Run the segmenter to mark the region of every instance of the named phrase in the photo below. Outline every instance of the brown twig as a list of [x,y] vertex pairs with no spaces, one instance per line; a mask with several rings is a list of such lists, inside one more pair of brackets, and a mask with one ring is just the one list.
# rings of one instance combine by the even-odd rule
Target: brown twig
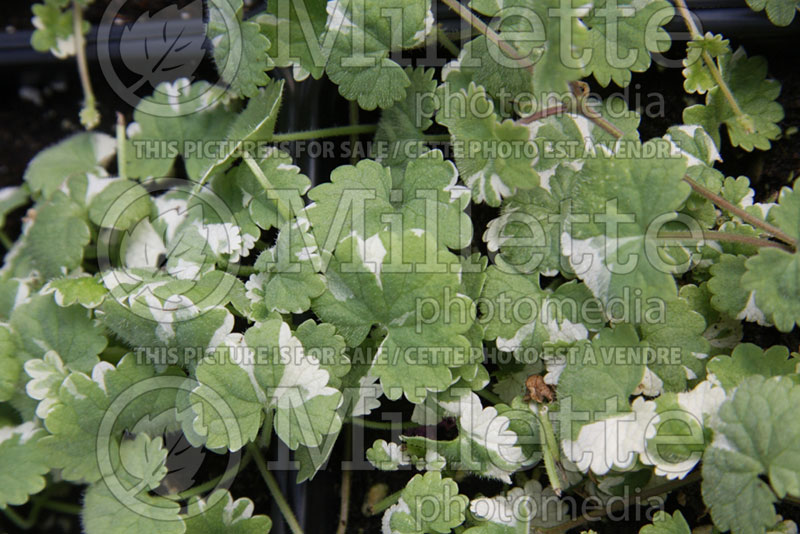
[[693,190],[702,196],[710,200],[716,205],[722,209],[731,213],[746,222],[762,230],[766,233],[790,245],[793,249],[797,249],[797,241],[775,226],[752,215],[751,215],[741,208],[731,203],[719,195],[712,192],[699,184],[689,177],[684,175],[683,180],[689,184]]

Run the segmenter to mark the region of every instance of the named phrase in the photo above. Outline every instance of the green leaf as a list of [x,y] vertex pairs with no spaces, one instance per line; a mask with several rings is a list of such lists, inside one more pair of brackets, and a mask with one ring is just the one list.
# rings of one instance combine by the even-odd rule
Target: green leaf
[[48,457],[51,466],[62,470],[62,477],[69,481],[83,481],[91,483],[101,479],[101,474],[98,467],[97,450],[98,431],[105,410],[110,404],[105,392],[98,383],[82,373],[72,373],[62,384],[59,393],[59,402],[48,412],[45,425],[50,434],[42,439],[40,443]]
[[[534,97],[539,102],[544,102],[550,93],[565,95],[568,90],[568,83],[584,77],[589,54],[576,54],[576,50],[584,50],[590,47],[590,31],[580,20],[582,7],[578,2],[569,2],[563,3],[556,0],[548,0],[541,2],[532,2],[528,0],[515,0],[501,3],[493,0],[474,0],[469,3],[476,10],[490,17],[502,17],[501,34],[508,32],[520,55],[533,63],[532,85],[535,92]],[[494,56],[503,58],[504,62],[512,63],[505,52],[495,49]],[[527,11],[533,12],[528,16],[519,16]],[[522,69],[521,65],[512,68]]]
[[[56,58],[62,59],[75,54],[75,45],[73,19],[73,9],[65,9],[71,4],[62,0],[44,0],[44,2],[32,6],[33,17],[32,22],[36,29],[31,38],[31,44],[34,49],[40,52],[50,51]],[[84,34],[89,31],[89,21],[83,21],[81,29]]]
[[466,335],[473,323],[472,300],[460,293],[460,262],[454,255],[437,247],[425,232],[381,232],[364,240],[357,234],[345,239],[339,244],[326,272],[327,291],[313,302],[313,309],[320,318],[335,325],[350,347],[362,342],[375,323],[387,329],[387,334],[378,351],[371,372],[380,378],[383,389],[393,401],[403,395],[413,402],[421,402],[429,392],[444,391],[453,381],[452,369],[472,362],[483,354],[475,354]]
[[0,229],[5,226],[6,218],[11,212],[25,205],[29,202],[29,188],[25,185],[21,186],[11,186],[0,189]]
[[647,442],[646,448],[640,456],[641,463],[655,466],[655,475],[665,477],[671,480],[682,479],[693,470],[702,457],[703,452],[711,441],[710,425],[715,421],[720,406],[726,399],[725,389],[706,381],[701,382],[690,391],[678,393],[664,393],[654,401],[657,407],[657,418],[651,421],[653,432],[646,436]]
[[105,134],[88,132],[74,135],[48,148],[37,154],[27,167],[23,178],[28,184],[33,193],[42,192],[45,197],[50,197],[66,181],[72,177],[89,173],[95,174],[99,176],[107,176],[105,166],[116,153],[116,139]]
[[251,147],[258,143],[270,140],[273,134],[281,101],[284,81],[271,81],[250,98],[244,110],[235,117],[222,140],[224,149],[219,152],[216,157],[206,161],[199,174],[199,183],[205,183],[214,173],[224,171],[243,151],[251,152]]
[[501,215],[487,224],[483,237],[489,252],[498,252],[494,261],[499,265],[527,274],[538,272],[548,276],[559,272],[572,273],[567,258],[562,256],[561,245],[561,235],[569,213],[565,199],[569,197],[574,171],[565,166],[559,165],[554,170],[554,175],[548,179],[548,189],[541,187],[519,192],[503,202]]
[[719,194],[721,184],[711,183],[712,179],[717,178],[717,174],[709,173],[709,166],[713,166],[715,161],[721,161],[721,157],[713,140],[703,128],[697,125],[681,125],[669,127],[664,138],[672,143],[679,154],[686,158],[690,170],[700,167],[697,171],[701,184]]
[[741,279],[742,287],[755,293],[755,304],[774,325],[779,331],[788,332],[800,321],[800,266],[800,254],[787,252],[781,249],[764,247],[760,249],[758,254],[748,259],[745,263],[746,270]]
[[38,446],[38,442],[47,433],[33,422],[27,422],[15,427],[7,426],[0,428],[0,509],[4,509],[9,505],[20,505],[28,502],[28,496],[40,492],[45,486],[45,480],[44,475],[48,473],[50,469],[47,456]]
[[777,26],[786,26],[790,25],[794,18],[796,11],[800,10],[800,3],[796,0],[747,0],[748,6],[755,11],[759,12],[766,8],[766,13],[770,21]]
[[639,138],[638,128],[640,121],[639,113],[629,109],[626,101],[619,97],[611,97],[601,103],[593,99],[587,99],[583,104],[617,127],[622,133],[620,140],[583,115],[570,112],[559,113],[531,122],[528,126],[530,136],[534,141],[538,150],[533,160],[534,169],[540,174],[541,187],[554,194],[558,193],[550,184],[553,173],[561,169],[580,170],[583,160],[596,158],[598,153],[603,151],[611,153],[637,147]]
[[[745,455],[715,447],[709,447],[703,457],[703,500],[711,510],[711,517],[718,528],[725,531],[730,530],[735,534],[750,534],[765,533],[767,527],[776,523],[780,516],[776,515],[772,505],[775,501],[775,496],[766,484],[759,479],[760,465],[754,460]],[[747,510],[747,514],[742,514],[740,510]]]
[[791,237],[795,239],[800,239],[800,190],[800,180],[796,180],[792,188],[788,187],[781,188],[778,199],[778,205],[768,211],[768,221],[777,226]]
[[326,31],[334,33],[325,39],[333,39],[326,69],[329,78],[338,85],[340,94],[349,100],[357,100],[360,107],[367,110],[389,107],[405,96],[410,81],[403,68],[390,58],[390,52],[420,46],[433,26],[433,17],[430,0],[394,0],[380,4],[351,2],[342,0],[327,3],[328,18]]
[[[562,294],[572,288],[569,286],[561,292],[551,293],[539,288],[539,274],[525,275],[491,265],[487,271],[487,278],[481,300],[481,324],[485,326],[484,339],[495,339],[498,350],[516,353],[520,360],[528,362],[530,353],[527,349],[533,347],[537,352],[545,343],[572,342],[587,338],[588,330],[581,322],[583,318],[577,309],[575,295],[566,295],[567,307],[562,306]],[[583,297],[591,297],[587,290]]]
[[[446,101],[448,90],[451,94],[468,88],[471,82],[484,88],[488,96],[495,103],[495,111],[504,117],[511,117],[514,111],[514,101],[519,94],[529,98],[533,93],[533,76],[530,71],[514,61],[505,59],[505,52],[499,50],[497,46],[482,34],[474,39],[463,44],[457,59],[446,64],[442,71],[442,80],[447,83],[444,92],[445,100],[442,105],[448,105]],[[523,103],[521,97],[516,103],[518,109],[527,113],[529,107],[533,107],[535,102]],[[520,56],[525,55],[512,42],[506,41],[517,49]],[[498,57],[504,59],[499,62]]]
[[[196,414],[193,424],[195,433],[205,437],[205,446],[211,449],[226,447],[236,451],[247,442],[254,440],[261,426],[263,415],[262,401],[252,382],[245,365],[245,354],[234,352],[234,348],[244,343],[234,344],[230,342],[217,350],[214,354],[205,358],[196,368],[195,376],[200,384],[192,392],[192,407]],[[229,409],[222,413],[205,399],[223,396]],[[231,435],[230,428],[234,428],[238,431],[240,439],[236,440]],[[236,337],[241,342],[241,334]],[[227,355],[225,348],[231,349]],[[233,354],[239,359],[234,360]]]
[[[596,2],[591,14],[582,20],[589,26],[592,54],[587,68],[604,88],[613,80],[618,85],[623,87],[629,84],[631,79],[631,72],[644,72],[650,67],[650,53],[664,53],[670,48],[671,40],[668,33],[661,27],[674,17],[674,11],[668,2],[661,0],[649,0],[645,2],[618,2],[613,0]],[[609,16],[609,12],[616,14]]]
[[694,38],[687,43],[687,58],[683,60],[684,68],[682,72],[685,79],[683,88],[689,93],[696,93],[704,94],[717,85],[702,56],[705,50],[713,59],[730,54],[729,41],[721,36],[708,32],[703,36]]
[[275,408],[273,424],[277,435],[294,451],[301,444],[314,447],[321,445],[323,436],[338,431],[341,425],[341,420],[336,411],[341,402],[341,393],[328,385],[330,375],[315,360],[305,355],[305,349],[298,338],[292,334],[287,324],[274,320],[249,329],[245,336],[245,340],[249,347],[280,347],[290,355],[290,362],[278,368],[269,368],[265,366],[256,366],[254,373],[258,381],[272,396],[270,405]]
[[[224,489],[217,489],[206,501],[194,496],[190,501],[184,521],[187,534],[266,534],[270,531],[272,523],[269,517],[264,515],[253,516],[254,503],[248,498],[241,498],[234,500],[230,493]],[[216,503],[208,507],[208,502]]]
[[[755,292],[755,304],[775,325],[780,331],[790,331],[796,322],[800,322],[800,276],[800,253],[790,253],[781,249],[761,247],[756,255],[746,260],[745,265],[746,270],[741,279],[742,285],[745,289]],[[768,220],[782,230],[790,237],[796,240],[800,239],[800,194],[797,190],[800,182],[795,182],[794,188],[785,187],[781,189],[778,200],[778,205],[769,210]]]
[[42,357],[49,351],[55,351],[67,367],[74,371],[90,372],[99,359],[98,355],[105,349],[107,341],[102,330],[93,321],[91,312],[80,306],[60,307],[50,295],[38,295],[21,305],[13,312],[10,323],[19,340],[19,347],[25,359]]
[[83,259],[84,248],[90,241],[90,231],[83,209],[61,192],[54,193],[50,199],[43,204],[37,205],[36,216],[25,237],[23,254],[29,255],[33,265],[45,279],[51,279],[79,267]]
[[[454,388],[426,405],[431,411],[418,419],[421,424],[432,425],[441,419],[442,415],[457,417],[458,437],[447,441],[435,441],[424,437],[410,436],[401,437],[407,446],[408,455],[397,458],[391,443],[386,451],[391,460],[408,463],[407,456],[420,468],[420,463],[427,469],[441,470],[440,458],[446,460],[449,469],[468,471],[475,475],[499,480],[511,484],[510,475],[524,467],[532,465],[541,460],[541,454],[538,446],[541,442],[538,432],[538,424],[531,410],[518,397],[511,406],[501,405],[483,407],[478,395],[463,388]],[[384,459],[379,452],[376,459]]]
[[[643,359],[634,352],[642,347],[634,328],[628,324],[621,324],[613,329],[606,328],[600,331],[591,342],[584,341],[577,346],[578,350],[570,355],[558,380],[558,390],[560,403],[569,397],[572,411],[589,413],[588,421],[596,421],[630,411],[629,397],[641,382],[645,367]],[[562,428],[562,436],[565,440],[577,435],[581,425],[572,424],[570,428]]]
[[41,293],[44,295],[53,294],[56,303],[62,307],[69,307],[75,304],[79,304],[85,308],[90,309],[97,308],[104,300],[108,292],[102,284],[101,280],[96,276],[92,276],[86,273],[81,273],[61,278],[53,279],[43,286]]
[[664,511],[658,511],[654,516],[652,524],[644,526],[640,529],[639,534],[690,534],[691,532],[688,524],[681,513],[677,511],[672,515]]
[[325,52],[318,42],[312,40],[324,35],[327,17],[325,0],[303,0],[288,3],[276,2],[268,3],[266,13],[256,16],[254,20],[260,24],[262,33],[268,37],[270,44],[268,54],[276,67],[292,67],[294,81],[303,81],[310,75],[316,80],[322,76],[327,58]]
[[729,356],[721,355],[714,358],[709,362],[707,368],[727,391],[732,391],[749,376],[758,375],[768,378],[780,375],[791,375],[798,372],[798,359],[790,355],[786,347],[777,345],[764,350],[751,343],[744,343],[737,346]]
[[770,140],[777,139],[781,132],[780,127],[776,124],[785,117],[781,105],[775,101],[780,93],[780,85],[776,80],[766,79],[767,67],[766,59],[759,57],[747,58],[743,48],[739,48],[735,53],[719,58],[718,63],[722,78],[730,89],[744,116],[737,116],[719,86],[711,87],[706,96],[705,105],[699,104],[685,109],[683,113],[683,122],[687,124],[700,124],[711,135],[717,146],[721,146],[719,128],[725,123],[732,144],[750,152],[755,148],[766,150],[770,148]]
[[732,398],[720,406],[718,431],[720,436],[704,455],[702,492],[704,500],[711,510],[711,516],[716,526],[722,530],[731,530],[735,534],[753,534],[762,533],[778,521],[772,503],[787,495],[798,496],[800,492],[800,430],[795,413],[800,396],[800,387],[789,377],[765,378],[761,376],[746,377],[735,391]]
[[541,486],[535,481],[530,481],[523,487],[515,487],[504,493],[491,498],[487,497],[480,497],[473,499],[470,503],[470,512],[473,518],[478,521],[478,524],[465,531],[465,534],[513,534],[530,531],[532,519],[538,515],[547,517],[547,511],[541,509],[531,493],[535,491],[541,492]]
[[[137,433],[144,430],[160,433],[166,430],[163,424],[163,414],[168,411],[166,422],[170,424],[172,430],[177,428],[175,411],[175,389],[156,389],[143,392],[123,405],[115,405],[113,414],[114,418],[108,435],[100,435],[101,423],[115,399],[134,384],[143,383],[155,375],[152,364],[137,362],[137,355],[131,354],[122,358],[116,367],[106,362],[99,363],[93,368],[91,378],[84,373],[72,372],[60,385],[57,401],[46,411],[45,426],[50,434],[42,439],[40,445],[46,453],[52,467],[61,469],[61,475],[65,480],[93,483],[105,475],[100,470],[98,444],[107,438],[109,450],[101,452],[108,453],[113,464],[116,457],[115,452],[125,429]],[[147,440],[123,446],[124,454],[138,455],[145,452],[152,452],[160,448]],[[142,466],[152,464],[125,459],[124,465],[144,473]],[[155,466],[147,483],[156,483],[152,476],[157,470]]]
[[[625,153],[610,156],[599,150],[596,158],[587,160],[578,174],[572,187],[572,208],[569,218],[570,226],[562,236],[563,254],[567,255],[574,273],[585,282],[595,296],[605,305],[613,298],[624,298],[627,292],[641,292],[642,303],[652,298],[667,300],[675,298],[677,291],[672,273],[681,270],[681,264],[687,265],[688,253],[672,248],[663,249],[653,242],[657,231],[678,216],[675,212],[688,197],[691,188],[682,180],[687,166],[683,159],[675,158],[659,159],[657,164],[642,155],[663,153],[666,148],[664,140],[651,140],[635,149],[632,157]],[[638,150],[642,151],[640,156],[635,155]]]
[[[510,120],[499,122],[493,113],[494,105],[483,88],[470,83],[468,89],[460,91],[455,98],[449,98],[437,114],[436,121],[448,128],[453,143],[458,149],[455,153],[455,160],[464,183],[471,188],[474,202],[485,202],[491,206],[499,206],[503,198],[511,196],[519,189],[531,189],[539,184],[539,176],[532,168],[533,158],[536,154],[536,147],[529,141],[529,129]],[[440,97],[444,94],[441,88]]]
[[133,439],[123,439],[119,450],[121,465],[128,475],[141,482],[149,489],[155,489],[168,472],[166,464],[168,451],[163,446],[163,441],[161,437],[152,439],[146,434],[141,433]]
[[132,348],[143,347],[161,347],[172,348],[180,357],[176,363],[194,365],[194,359],[202,357],[202,350],[217,347],[233,327],[233,315],[224,307],[234,295],[235,278],[227,272],[211,271],[198,280],[173,278],[158,271],[155,275],[145,270],[134,269],[128,272],[109,271],[104,274],[104,285],[111,290],[111,298],[106,298],[96,313],[104,325]]
[[311,300],[321,295],[326,290],[323,276],[317,272],[321,270],[321,258],[312,236],[306,232],[309,224],[303,219],[298,219],[294,222],[287,222],[278,236],[275,246],[263,252],[257,261],[255,266],[260,272],[253,274],[245,285],[252,312],[255,318],[264,318],[273,311],[280,313],[301,313],[311,308]]
[[69,374],[69,370],[65,368],[60,356],[54,351],[49,351],[41,358],[33,358],[26,361],[24,367],[25,371],[31,378],[25,386],[25,391],[30,398],[40,401],[36,408],[36,415],[43,420],[54,406],[59,402],[59,391],[62,384]]
[[148,192],[141,185],[129,180],[120,179],[112,181],[98,194],[92,199],[89,205],[89,219],[98,226],[124,231],[149,216],[153,206]]
[[334,326],[326,323],[317,323],[310,318],[298,326],[294,335],[299,339],[304,349],[304,354],[310,358],[317,360],[321,368],[329,372],[328,385],[341,390],[342,378],[349,373],[351,367],[349,359],[345,353],[346,345],[343,337],[337,334]]
[[158,178],[169,176],[176,157],[181,155],[188,177],[197,180],[203,169],[210,164],[206,151],[197,150],[198,146],[219,147],[219,141],[235,118],[221,103],[222,89],[201,80],[192,84],[186,79],[180,79],[172,83],[160,83],[153,94],[144,98],[137,106],[133,115],[134,122],[127,127],[126,171],[129,177],[144,178]]
[[402,168],[411,160],[426,152],[424,131],[428,129],[432,123],[435,90],[437,85],[434,79],[434,69],[425,69],[421,67],[414,69],[407,67],[405,72],[411,83],[407,89],[405,98],[382,110],[375,135],[372,157],[382,164],[391,168]]
[[15,393],[17,384],[22,368],[17,352],[17,347],[12,334],[11,329],[4,325],[0,325],[0,402],[8,401]]
[[702,315],[706,319],[707,328],[704,334],[710,345],[709,356],[715,356],[721,354],[727,354],[742,340],[742,323],[723,313],[718,312],[711,304],[712,295],[708,288],[708,284],[704,282],[697,286],[690,284],[682,286],[679,295],[688,302],[691,308]]
[[157,532],[161,534],[182,534],[187,530],[180,516],[180,504],[166,498],[145,493],[139,496],[126,494],[125,498],[134,500],[137,508],[142,508],[144,514],[121,503],[120,498],[109,489],[106,482],[102,480],[90,486],[85,495],[81,517],[85,534],[122,534],[128,532]]
[[716,310],[723,312],[735,319],[750,321],[754,321],[761,325],[766,325],[770,324],[764,313],[756,305],[756,296],[755,291],[746,289],[742,282],[742,277],[747,272],[746,263],[747,257],[740,255],[736,256],[724,253],[710,269],[712,277],[708,282],[708,288],[712,294],[711,303]]
[[456,184],[457,171],[451,162],[444,159],[440,150],[427,152],[408,164],[404,173],[399,173],[395,184],[390,170],[370,160],[362,160],[355,166],[340,166],[332,172],[330,183],[322,184],[309,191],[309,198],[315,202],[306,210],[318,243],[323,250],[333,250],[339,242],[353,232],[369,237],[383,230],[406,231],[423,230],[443,245],[453,249],[461,249],[470,243],[472,236],[472,223],[464,211],[468,203],[467,190]]
[[259,23],[243,20],[243,0],[225,0],[222,10],[214,5],[210,6],[206,33],[214,47],[214,60],[221,77],[229,85],[229,89],[237,95],[252,97],[258,92],[258,88],[267,84],[269,80],[266,71],[271,69],[273,65],[267,53],[270,47],[269,39],[261,34]]
[[469,500],[466,496],[458,494],[458,485],[451,478],[443,478],[440,472],[432,471],[423,475],[415,475],[404,488],[399,501],[384,513],[383,524],[389,526],[383,530],[395,534],[422,534],[428,532],[446,534],[465,520],[465,513]]
[[703,360],[708,357],[710,346],[708,341],[703,335],[706,329],[706,323],[702,315],[692,310],[684,299],[676,299],[665,304],[662,322],[643,322],[641,326],[642,342],[655,349],[655,356],[652,362],[648,362],[648,368],[664,381],[665,391],[681,392],[685,390],[687,385],[687,375],[703,376]]
[[275,246],[263,252],[256,263],[256,268],[261,271],[251,275],[245,286],[247,290],[246,296],[250,301],[250,308],[255,318],[265,318],[270,312],[287,313],[301,313],[311,308],[311,300],[321,295],[325,290],[324,278],[319,274],[321,257],[316,250],[316,245],[307,245],[315,242],[310,235],[298,230],[298,225],[289,223],[278,236]]
[[[200,383],[192,395],[203,400],[202,389],[209,388],[218,394],[230,398],[231,406],[245,442],[254,439],[261,426],[262,411],[269,411],[272,424],[278,436],[294,451],[300,444],[315,447],[321,445],[325,435],[338,432],[342,422],[336,410],[341,402],[341,393],[328,385],[329,375],[314,358],[305,355],[305,350],[300,340],[293,335],[287,324],[277,319],[270,319],[249,329],[242,340],[240,334],[232,337],[228,347],[203,360],[197,368],[196,375]],[[234,450],[245,443],[231,443],[225,420],[215,411],[203,407],[194,422],[195,431],[206,436],[206,445],[211,448],[228,447]]]
[[270,149],[264,152],[263,157],[254,157],[255,162],[269,181],[270,192],[253,173],[248,165],[239,165],[226,174],[226,179],[238,185],[246,196],[243,200],[254,223],[264,230],[272,228],[280,228],[287,222],[280,213],[275,197],[288,208],[295,209],[298,205],[302,206],[301,196],[306,194],[311,184],[309,178],[300,172],[300,168],[292,163],[292,157],[286,152],[276,149]]

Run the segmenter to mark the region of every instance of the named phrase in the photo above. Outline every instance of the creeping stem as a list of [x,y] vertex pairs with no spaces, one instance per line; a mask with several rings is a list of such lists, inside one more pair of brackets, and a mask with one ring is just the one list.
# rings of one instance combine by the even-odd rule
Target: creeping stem
[[279,509],[290,529],[293,534],[303,534],[303,531],[298,522],[288,503],[281,492],[276,480],[272,474],[267,468],[266,463],[257,445],[250,442],[247,446],[250,451],[259,471]]

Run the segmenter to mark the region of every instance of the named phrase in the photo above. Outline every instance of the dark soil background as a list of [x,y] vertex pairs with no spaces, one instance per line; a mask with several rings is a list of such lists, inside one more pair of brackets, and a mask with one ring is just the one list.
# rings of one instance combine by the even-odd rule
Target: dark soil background
[[[30,2],[4,1],[0,7],[0,187],[21,183],[26,165],[36,152],[81,129],[77,118],[82,96],[74,60],[58,61],[47,55],[23,50],[31,25]],[[772,151],[747,153],[729,146],[727,135],[723,133],[723,162],[718,166],[726,175],[748,175],[760,201],[772,200],[781,187],[800,175],[800,123],[799,20],[788,31],[778,32],[772,38],[750,31],[724,33],[735,45],[744,45],[750,55],[760,54],[768,57],[770,75],[784,84],[779,101],[785,110],[784,137],[774,142]],[[294,471],[275,472],[306,533],[334,533],[338,520],[341,477],[340,462],[350,455],[340,437],[327,469],[320,471],[312,482],[297,487]],[[278,131],[300,130],[347,124],[348,107],[330,81],[293,83],[284,96]],[[651,103],[654,93],[664,98],[663,117],[644,118],[640,130],[644,139],[662,135],[669,126],[680,123],[682,110],[696,100],[683,93],[681,69],[651,68],[647,73],[635,75],[628,91],[630,105]],[[363,501],[374,484],[387,483],[390,493],[402,488],[414,472],[406,471],[388,473],[365,470],[352,472],[349,533],[380,533],[380,515],[368,516],[362,513]],[[254,500],[256,513],[268,513],[273,519],[273,533],[288,532],[255,467],[251,464],[234,480],[233,497],[246,496]],[[122,111],[130,122],[133,110],[114,94],[95,64],[90,64],[96,96],[103,119],[100,131],[112,132],[115,112]],[[672,493],[665,504],[668,510],[680,509],[691,525],[710,524],[699,490],[698,482]],[[764,346],[784,344],[798,351],[800,336],[797,331],[783,334],[746,323],[745,338]],[[41,514],[40,532],[80,533],[80,521],[76,516],[48,510]],[[329,171],[346,160],[313,160],[305,158],[297,162],[315,183],[326,180]],[[121,25],[135,19],[147,9],[155,11],[173,2],[137,0],[128,2],[118,21]],[[585,524],[600,533],[636,533],[645,521],[623,521]],[[501,483],[473,478],[458,481],[463,492],[492,495],[503,489]],[[80,503],[82,487],[57,483],[49,497],[68,502]],[[781,514],[800,523],[800,507],[787,501],[777,506]],[[108,0],[97,0],[87,15],[88,21],[99,22]],[[12,238],[16,236],[24,209],[8,218],[6,231]],[[366,430],[364,442],[368,448],[376,438],[392,439],[388,432]],[[480,207],[474,210],[475,221],[488,221],[495,213]],[[198,70],[198,75],[213,79],[214,66],[207,60]],[[361,112],[359,118],[362,123],[377,122],[378,112]],[[665,55],[672,58],[681,57],[685,49],[681,42]],[[210,462],[209,473],[224,463],[222,457]],[[282,457],[274,443],[270,450],[270,458]],[[616,92],[618,88],[603,89],[595,85],[591,88],[601,93]],[[715,0],[697,0],[704,7],[713,6]],[[0,532],[9,528],[0,514]],[[17,508],[25,516],[31,505]]]

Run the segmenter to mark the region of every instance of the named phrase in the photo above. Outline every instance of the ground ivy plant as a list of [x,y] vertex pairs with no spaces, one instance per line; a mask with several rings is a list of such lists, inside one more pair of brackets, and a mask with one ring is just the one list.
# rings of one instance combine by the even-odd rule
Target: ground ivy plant
[[[780,84],[767,76],[767,63],[717,35],[700,33],[682,1],[605,2],[442,0],[464,23],[464,33],[444,32],[429,0],[269,2],[265,11],[245,14],[242,0],[216,0],[207,4],[207,35],[221,77],[215,82],[183,78],[160,84],[111,135],[94,130],[73,135],[36,155],[18,186],[0,190],[1,219],[23,212],[20,236],[1,235],[7,248],[0,279],[0,508],[19,528],[34,528],[42,508],[80,514],[85,533],[160,532],[267,532],[275,520],[301,531],[262,454],[277,440],[294,452],[300,483],[312,479],[354,428],[369,427],[383,435],[360,452],[371,469],[406,472],[400,487],[371,490],[364,514],[379,515],[384,534],[565,532],[635,503],[670,506],[643,521],[642,534],[689,534],[691,528],[746,534],[797,531],[775,511],[781,500],[800,498],[799,356],[783,345],[761,346],[748,332],[787,333],[800,323],[800,183],[787,183],[775,198],[760,198],[746,176],[728,177],[716,168],[723,148],[766,151],[781,134]],[[671,46],[664,24],[681,16],[691,32],[682,66],[688,105],[680,123],[647,140],[638,133],[642,116],[620,99],[589,96],[589,84],[625,86]],[[275,132],[287,86],[327,76],[352,110],[379,110],[380,121],[305,132]],[[34,6],[34,47],[61,56],[77,54],[86,91],[83,124],[92,129],[99,121],[85,67],[83,1],[47,0]],[[314,186],[280,143],[372,134],[371,153],[340,166]],[[187,450],[207,452],[229,467],[216,477],[199,471],[195,488],[183,480],[177,442]],[[241,469],[258,470],[284,516],[270,519],[254,501],[264,491],[236,483]],[[708,515],[686,519],[670,492],[698,482]],[[748,2],[780,25],[792,21],[794,2]],[[406,58],[427,46],[448,57],[441,68],[408,65]],[[352,519],[350,471],[343,469],[341,533]],[[403,413],[403,423],[388,421],[390,411]],[[589,501],[596,511],[575,513]]]

